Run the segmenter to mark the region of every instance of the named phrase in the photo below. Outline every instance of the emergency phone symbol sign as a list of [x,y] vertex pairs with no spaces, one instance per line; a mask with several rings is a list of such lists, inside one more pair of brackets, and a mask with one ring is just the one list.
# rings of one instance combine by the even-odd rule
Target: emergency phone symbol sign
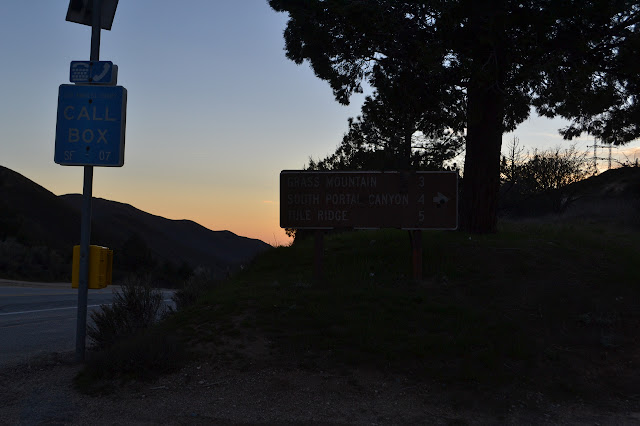
[[102,166],[121,167],[124,163],[124,153],[126,110],[127,90],[121,86],[68,85],[62,84],[59,90],[54,161],[58,164],[67,165]]
[[117,66],[114,66],[111,61],[72,61],[70,67],[70,82],[75,83],[85,83],[115,85],[115,79],[117,75]]

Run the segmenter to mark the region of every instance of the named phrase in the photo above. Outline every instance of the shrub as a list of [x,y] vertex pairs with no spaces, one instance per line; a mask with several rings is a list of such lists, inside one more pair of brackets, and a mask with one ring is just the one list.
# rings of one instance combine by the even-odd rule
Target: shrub
[[113,304],[109,305],[101,305],[100,309],[91,313],[92,324],[88,326],[87,333],[94,346],[89,355],[84,369],[75,379],[76,386],[82,391],[88,393],[103,393],[115,390],[116,380],[123,381],[135,379],[145,380],[152,379],[160,374],[173,371],[182,365],[186,354],[183,342],[174,334],[168,332],[159,321],[169,310],[164,306],[162,292],[152,287],[149,278],[130,277],[122,283],[119,291],[114,294]]
[[523,155],[523,149],[518,144],[518,140],[514,139],[508,148],[508,155],[502,156],[501,169],[501,177],[503,184],[507,184],[514,188],[523,195],[533,195],[563,188],[570,184],[587,178],[592,172],[587,157],[587,153],[578,151],[574,144],[563,151],[558,147],[552,150],[534,150],[532,154]]
[[531,153],[525,154],[516,137],[508,147],[507,156],[502,155],[501,170],[500,209],[504,212],[529,215],[535,215],[561,212],[567,207],[567,203],[572,197],[572,189],[571,184],[587,178],[593,172],[585,152],[578,151],[575,144],[562,151],[558,148],[540,151],[536,149]]
[[198,299],[205,294],[207,290],[211,289],[215,285],[215,281],[210,271],[202,268],[196,268],[192,276],[189,277],[184,283],[183,287],[175,292],[171,299],[175,302],[176,310],[181,310],[186,308],[195,304]]
[[68,257],[60,255],[56,250],[45,246],[37,245],[26,245],[15,238],[9,237],[4,240],[0,239],[0,270],[4,278],[13,278],[25,280],[40,280],[44,281],[61,280],[68,280],[70,277],[70,268],[71,258],[69,254]]
[[156,323],[166,310],[163,304],[163,296],[160,290],[151,287],[149,280],[145,280],[138,277],[130,277],[123,282],[119,291],[114,294],[113,304],[109,305],[101,305],[100,309],[90,313],[93,324],[88,326],[87,333],[96,349],[103,349],[111,346],[124,338],[134,335]]

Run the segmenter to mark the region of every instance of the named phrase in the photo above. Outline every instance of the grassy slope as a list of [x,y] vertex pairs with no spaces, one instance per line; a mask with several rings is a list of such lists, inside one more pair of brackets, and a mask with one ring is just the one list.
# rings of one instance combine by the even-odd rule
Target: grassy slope
[[425,281],[417,282],[410,280],[410,249],[406,231],[370,231],[327,236],[325,243],[326,281],[313,283],[313,241],[307,241],[293,247],[283,247],[264,253],[247,270],[208,293],[199,305],[176,316],[172,322],[186,339],[191,349],[220,361],[280,363],[306,367],[348,369],[353,366],[408,373],[417,378],[479,385],[520,384],[553,391],[595,395],[603,389],[625,395],[640,378],[638,371],[639,282],[640,244],[637,231],[622,233],[603,227],[574,225],[504,224],[498,235],[471,236],[458,232],[423,232]]

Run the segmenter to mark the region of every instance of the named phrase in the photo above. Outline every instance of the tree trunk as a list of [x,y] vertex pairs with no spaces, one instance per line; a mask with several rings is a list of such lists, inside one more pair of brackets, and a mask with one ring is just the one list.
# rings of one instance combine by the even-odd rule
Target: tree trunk
[[488,233],[497,231],[497,212],[500,177],[500,158],[503,128],[505,97],[503,89],[505,78],[505,59],[504,28],[501,24],[504,17],[500,12],[501,0],[496,0],[494,7],[485,9],[490,15],[477,15],[475,24],[484,41],[474,50],[473,57],[474,72],[469,81],[467,92],[467,134],[460,225],[462,230],[474,233]]
[[499,92],[470,88],[468,94],[468,122],[463,186],[461,220],[461,228],[466,231],[476,233],[484,233],[495,232],[497,227],[497,213],[500,167],[500,155],[502,138],[503,98]]
[[403,154],[403,170],[408,170],[412,169],[411,161],[412,143],[412,138],[413,130],[411,126],[407,126],[404,133]]

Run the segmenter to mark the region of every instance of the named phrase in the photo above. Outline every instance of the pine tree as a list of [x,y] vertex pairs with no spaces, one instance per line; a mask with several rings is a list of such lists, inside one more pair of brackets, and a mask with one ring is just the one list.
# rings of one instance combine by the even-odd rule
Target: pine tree
[[366,81],[379,92],[379,100],[392,111],[405,101],[409,111],[418,104],[414,123],[431,123],[437,129],[447,129],[455,134],[466,130],[466,143],[461,220],[461,227],[472,232],[494,232],[496,228],[502,135],[512,130],[528,117],[532,108],[547,117],[561,116],[573,121],[561,134],[570,139],[587,131],[610,143],[625,143],[640,136],[638,99],[640,83],[638,68],[640,7],[635,0],[419,0],[409,1],[387,0],[269,0],[274,11],[288,12],[290,18],[284,34],[287,57],[300,65],[307,59],[317,76],[329,82],[337,101],[347,105],[351,94],[361,92]]

